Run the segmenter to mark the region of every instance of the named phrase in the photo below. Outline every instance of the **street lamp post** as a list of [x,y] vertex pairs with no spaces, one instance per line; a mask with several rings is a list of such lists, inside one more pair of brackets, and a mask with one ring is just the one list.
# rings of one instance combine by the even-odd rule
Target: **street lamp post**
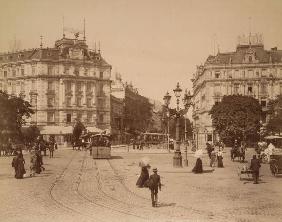
[[[183,101],[184,105],[184,109],[180,109],[179,105],[180,99],[181,94],[182,90],[180,87],[179,83],[177,83],[177,85],[175,89],[173,90],[176,97],[176,104],[177,104],[175,116],[176,116],[176,147],[173,158],[173,166],[176,167],[182,167],[182,157],[180,149],[180,117],[187,113],[188,110],[191,104],[191,101],[192,97],[189,92],[186,91]],[[171,96],[167,93],[164,97],[165,104],[168,106],[171,98]],[[188,163],[187,157],[186,159],[187,160],[186,162]]]
[[169,143],[169,133],[170,135],[169,128],[169,123],[170,119],[169,106],[171,98],[171,97],[168,92],[167,92],[163,99],[165,104],[165,106],[167,110],[167,142],[168,152],[170,152]]

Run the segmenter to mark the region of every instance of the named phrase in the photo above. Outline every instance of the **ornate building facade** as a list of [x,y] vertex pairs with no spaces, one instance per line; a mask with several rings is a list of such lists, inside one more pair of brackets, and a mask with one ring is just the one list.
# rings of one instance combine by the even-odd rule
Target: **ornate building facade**
[[[213,142],[218,139],[212,126],[212,121],[209,112],[214,104],[220,101],[224,95],[229,95],[238,94],[251,96],[260,101],[263,111],[266,111],[268,102],[271,99],[282,93],[282,50],[278,50],[276,47],[269,50],[264,49],[264,47],[261,35],[251,35],[247,37],[239,37],[237,46],[235,52],[219,53],[214,56],[209,56],[203,65],[198,66],[196,73],[192,79],[193,85],[193,93],[194,107],[192,117],[193,117],[194,137],[198,147],[204,147],[206,142]],[[262,122],[267,121],[265,112],[262,116]]]
[[40,48],[19,51],[0,54],[0,89],[10,94],[20,96],[31,103],[36,113],[28,120],[28,124],[37,124],[41,130],[45,126],[72,126],[77,119],[87,126],[103,129],[110,129],[110,114],[111,66],[102,58],[100,50],[89,50],[85,37],[79,40],[77,35],[73,38],[66,38],[64,34],[62,39],[56,41],[54,48],[43,48],[42,43]]

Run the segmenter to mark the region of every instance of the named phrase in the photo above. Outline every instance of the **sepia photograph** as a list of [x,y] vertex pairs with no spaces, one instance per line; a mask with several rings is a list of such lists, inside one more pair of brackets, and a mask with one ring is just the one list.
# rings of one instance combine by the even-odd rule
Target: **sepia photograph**
[[0,0],[0,222],[282,222],[282,0],[12,0]]

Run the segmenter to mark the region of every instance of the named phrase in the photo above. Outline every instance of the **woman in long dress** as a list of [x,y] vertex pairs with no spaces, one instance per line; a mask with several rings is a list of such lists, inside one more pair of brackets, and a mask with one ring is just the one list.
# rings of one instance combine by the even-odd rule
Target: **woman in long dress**
[[223,168],[224,167],[223,164],[223,153],[221,149],[220,148],[217,154],[218,168]]
[[149,174],[148,169],[149,168],[151,167],[148,165],[144,166],[142,166],[141,171],[141,173],[136,183],[136,187],[137,186],[140,188],[144,187],[145,183],[149,178]]
[[18,156],[13,159],[13,163],[12,164],[15,169],[15,178],[18,179],[23,179],[23,176],[26,172],[24,167],[25,161],[23,157],[22,153],[20,153],[16,155]]
[[196,163],[193,169],[192,168],[192,172],[197,173],[195,174],[199,173],[203,173],[202,161],[200,157],[198,157],[196,161]]

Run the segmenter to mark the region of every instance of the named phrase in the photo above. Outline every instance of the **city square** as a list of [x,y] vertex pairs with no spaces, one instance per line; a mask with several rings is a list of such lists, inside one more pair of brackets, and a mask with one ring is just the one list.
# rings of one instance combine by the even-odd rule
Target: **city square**
[[[237,168],[247,163],[234,162],[230,161],[229,147],[224,152],[224,168],[210,168],[207,153],[203,157],[204,174],[193,174],[191,171],[195,161],[193,153],[189,151],[188,156],[189,166],[184,168],[171,168],[173,152],[168,153],[167,149],[153,147],[142,151],[134,150],[130,146],[129,153],[127,147],[115,147],[112,152],[112,158],[108,160],[102,159],[92,159],[87,151],[75,151],[70,148],[56,150],[54,159],[44,158],[45,171],[30,179],[28,173],[23,180],[15,180],[12,168],[10,167],[11,157],[5,157],[1,158],[1,183],[0,187],[1,193],[1,221],[30,221],[31,217],[35,221],[147,221],[281,221],[281,178],[272,176],[270,172],[268,164],[264,164],[261,171],[260,184],[254,185],[251,178],[239,179]],[[152,167],[158,167],[163,187],[159,194],[159,207],[152,209],[150,199],[150,192],[148,188],[136,188],[136,183],[140,170],[138,163],[142,157],[149,157]],[[29,153],[24,155],[27,170],[29,166]],[[253,149],[249,149],[247,153],[247,159],[249,163]]]
[[77,222],[140,222],[144,221],[161,222],[256,222],[282,221],[282,29],[282,3],[278,0],[176,0],[85,0],[81,1],[69,0],[44,1],[40,0],[0,0],[0,196],[0,221],[7,222]]

